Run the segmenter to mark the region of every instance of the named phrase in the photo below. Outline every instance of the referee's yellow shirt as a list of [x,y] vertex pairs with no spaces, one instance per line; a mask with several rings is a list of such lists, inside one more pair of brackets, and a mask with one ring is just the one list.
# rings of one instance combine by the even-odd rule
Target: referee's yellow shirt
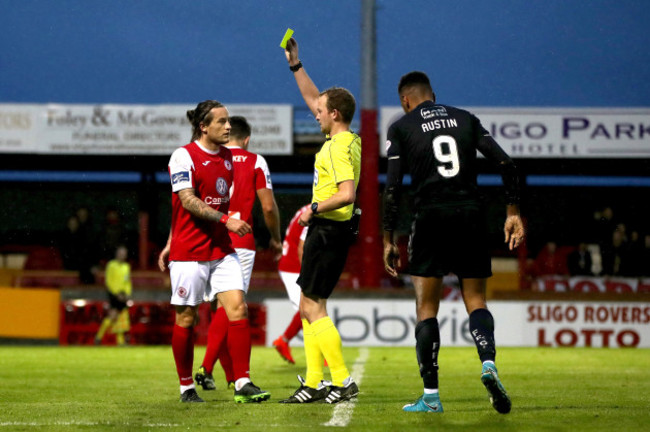
[[[354,180],[356,189],[359,183],[361,158],[361,140],[359,136],[349,131],[337,133],[324,143],[321,149],[316,155],[315,164],[312,202],[321,202],[331,197],[339,190],[338,184],[347,180]],[[336,221],[346,221],[351,218],[353,210],[353,203],[335,210],[318,214],[317,216]]]
[[132,285],[130,275],[130,264],[127,262],[122,262],[115,259],[108,262],[105,272],[105,283],[107,288],[112,294],[116,295],[123,293],[127,296],[132,295]]

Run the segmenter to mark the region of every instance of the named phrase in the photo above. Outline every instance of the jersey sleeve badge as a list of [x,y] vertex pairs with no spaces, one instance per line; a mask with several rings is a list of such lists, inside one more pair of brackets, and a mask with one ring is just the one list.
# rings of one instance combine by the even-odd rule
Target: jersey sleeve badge
[[188,171],[183,171],[172,174],[171,179],[172,185],[174,185],[185,182],[189,182],[190,180],[190,175]]

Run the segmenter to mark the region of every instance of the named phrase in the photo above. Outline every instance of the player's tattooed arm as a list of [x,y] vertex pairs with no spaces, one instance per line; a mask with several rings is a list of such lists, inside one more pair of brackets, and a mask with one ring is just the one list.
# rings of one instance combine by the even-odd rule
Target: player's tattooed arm
[[[201,200],[195,193],[194,188],[179,190],[178,195],[183,207],[194,216],[200,219],[206,220],[219,223],[222,223],[222,217],[227,216],[223,213],[214,209]],[[225,225],[228,230],[237,234],[241,237],[247,234],[252,233],[252,229],[248,223],[239,219],[225,217]]]
[[193,188],[185,189],[178,192],[178,196],[181,201],[183,207],[195,217],[206,220],[215,222],[219,222],[224,213],[218,211],[212,208],[200,199],[196,194]]

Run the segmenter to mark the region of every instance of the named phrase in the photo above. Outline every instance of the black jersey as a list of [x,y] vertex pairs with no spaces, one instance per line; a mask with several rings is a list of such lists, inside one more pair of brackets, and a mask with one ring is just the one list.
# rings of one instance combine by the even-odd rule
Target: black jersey
[[407,172],[411,174],[416,209],[423,206],[432,207],[438,206],[445,207],[466,204],[476,204],[480,198],[477,185],[477,170],[476,166],[477,150],[500,167],[503,180],[505,185],[508,204],[517,204],[519,199],[518,180],[513,162],[495,141],[481,124],[477,117],[467,111],[450,106],[436,104],[432,101],[425,101],[391,125],[388,131],[387,144],[388,168],[386,190],[386,206],[384,220],[384,229],[392,230],[396,221],[398,199],[403,175]]

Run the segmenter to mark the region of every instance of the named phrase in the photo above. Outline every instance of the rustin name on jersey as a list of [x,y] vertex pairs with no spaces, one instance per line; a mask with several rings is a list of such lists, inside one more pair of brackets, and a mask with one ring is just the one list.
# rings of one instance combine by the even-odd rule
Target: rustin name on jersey
[[438,129],[447,128],[458,127],[456,119],[440,119],[423,123],[421,125],[423,132],[432,131]]

